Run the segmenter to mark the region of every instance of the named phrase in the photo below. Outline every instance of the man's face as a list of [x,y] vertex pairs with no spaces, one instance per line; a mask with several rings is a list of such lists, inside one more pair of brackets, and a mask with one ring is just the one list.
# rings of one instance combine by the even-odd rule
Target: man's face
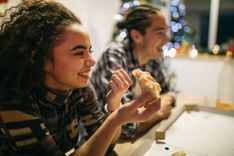
[[90,71],[91,71],[91,67],[95,64],[95,60],[93,58],[90,53],[91,47],[90,40],[89,36],[84,27],[78,24],[73,24],[66,30],[64,32],[61,36],[61,42],[53,48],[53,60],[48,60],[45,65],[46,76],[45,77],[45,85],[53,89],[62,90],[67,90],[71,89],[84,87],[87,85]]
[[168,28],[165,18],[162,13],[160,13],[158,14],[152,15],[149,17],[151,21],[151,26],[147,28],[146,27],[145,34],[140,36],[142,37],[142,41],[140,44],[141,50],[143,54],[141,55],[147,60],[153,59],[158,60],[162,60],[163,56],[163,52],[162,48],[169,40],[169,38],[167,34]]

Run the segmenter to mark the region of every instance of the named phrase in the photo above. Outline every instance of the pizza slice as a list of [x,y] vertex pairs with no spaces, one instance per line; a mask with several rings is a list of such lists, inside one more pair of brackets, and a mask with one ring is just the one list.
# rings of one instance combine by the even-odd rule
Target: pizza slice
[[143,71],[139,69],[136,69],[132,71],[133,76],[135,77],[141,88],[142,92],[149,92],[152,96],[153,99],[158,99],[160,98],[160,94],[161,88],[159,83],[153,78],[149,72]]

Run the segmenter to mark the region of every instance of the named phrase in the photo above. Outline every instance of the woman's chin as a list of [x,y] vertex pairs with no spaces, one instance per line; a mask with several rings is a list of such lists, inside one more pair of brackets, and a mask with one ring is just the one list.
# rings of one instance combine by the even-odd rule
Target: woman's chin
[[80,83],[75,87],[77,88],[82,88],[87,87],[89,81],[85,81],[87,82]]

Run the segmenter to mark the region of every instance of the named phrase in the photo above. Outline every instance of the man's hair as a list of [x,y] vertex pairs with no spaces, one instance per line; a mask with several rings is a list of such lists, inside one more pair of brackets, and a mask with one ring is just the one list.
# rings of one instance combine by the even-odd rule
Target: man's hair
[[131,8],[130,9],[130,10],[126,16],[124,21],[121,25],[120,23],[120,28],[125,28],[127,31],[128,36],[131,41],[130,32],[132,29],[136,29],[138,31],[143,35],[145,34],[146,27],[147,29],[151,24],[150,16],[153,14],[157,14],[161,11],[160,10],[158,7],[150,6],[152,5],[141,4],[143,5],[138,5]]
[[2,19],[0,31],[0,73],[1,77],[0,86],[0,94],[6,93],[6,90],[10,88],[14,88],[20,91],[21,90],[27,89],[27,87],[32,86],[44,80],[45,75],[44,68],[45,60],[49,59],[53,59],[52,49],[60,41],[60,36],[66,28],[75,23],[81,24],[80,20],[69,10],[59,3],[50,1],[34,1],[27,3],[22,3],[15,7],[13,7],[7,10],[4,16],[1,17]]

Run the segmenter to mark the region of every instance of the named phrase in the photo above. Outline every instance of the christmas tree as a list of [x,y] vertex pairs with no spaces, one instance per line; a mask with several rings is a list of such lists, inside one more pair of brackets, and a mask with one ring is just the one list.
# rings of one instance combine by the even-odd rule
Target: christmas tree
[[170,29],[170,41],[165,48],[167,50],[169,50],[173,48],[177,50],[178,53],[182,54],[186,54],[192,50],[193,49],[195,49],[195,45],[193,39],[194,34],[195,34],[193,29],[188,25],[185,19],[186,15],[186,8],[182,0],[171,0],[170,3],[171,20],[169,25]]

